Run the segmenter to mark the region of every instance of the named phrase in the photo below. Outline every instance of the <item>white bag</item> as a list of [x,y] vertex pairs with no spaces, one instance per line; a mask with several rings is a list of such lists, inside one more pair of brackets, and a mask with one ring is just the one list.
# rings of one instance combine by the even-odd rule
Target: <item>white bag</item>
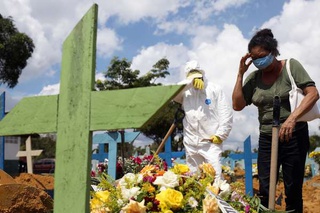
[[[289,93],[289,99],[290,103],[291,111],[292,112],[298,107],[304,97],[303,92],[301,89],[297,87],[291,73],[290,68],[290,59],[288,59],[286,63],[286,67],[289,78],[291,82],[292,88],[292,89]],[[317,104],[315,104],[312,109],[305,114],[297,120],[298,122],[301,121],[310,121],[320,117],[319,110],[317,106]]]

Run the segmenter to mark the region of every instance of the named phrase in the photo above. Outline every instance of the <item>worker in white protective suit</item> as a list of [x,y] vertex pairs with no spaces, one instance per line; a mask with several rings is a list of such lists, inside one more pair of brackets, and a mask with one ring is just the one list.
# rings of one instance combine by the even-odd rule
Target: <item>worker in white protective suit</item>
[[181,104],[185,112],[185,116],[183,120],[183,139],[186,155],[186,162],[192,172],[196,172],[199,165],[205,162],[212,164],[216,172],[216,179],[223,179],[222,174],[221,162],[222,146],[222,142],[227,139],[232,127],[233,119],[232,109],[227,102],[221,87],[210,82],[205,77],[205,72],[200,67],[198,62],[193,60],[186,63],[185,70],[186,76],[186,80],[179,83],[187,84],[183,91],[173,100]]

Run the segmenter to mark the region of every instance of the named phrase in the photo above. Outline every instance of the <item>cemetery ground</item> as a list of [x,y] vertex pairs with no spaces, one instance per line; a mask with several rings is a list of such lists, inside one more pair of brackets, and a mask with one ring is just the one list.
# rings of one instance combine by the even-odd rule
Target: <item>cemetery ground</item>
[[[16,211],[11,211],[10,209],[19,209],[18,213],[46,213],[50,212],[49,208],[53,208],[53,204],[41,202],[40,196],[44,196],[40,193],[38,198],[34,194],[30,193],[26,193],[21,197],[19,198],[21,202],[16,202],[8,209],[3,207],[0,202],[0,212],[7,213],[12,212],[14,213]],[[320,174],[310,179],[305,181],[303,187],[304,213],[314,213],[318,212],[320,200]],[[21,184],[30,186],[49,192],[54,189],[54,175],[43,175],[37,174],[22,173],[14,178],[16,182]],[[245,191],[244,176],[244,170],[235,168],[235,174],[232,180],[237,182],[238,187],[244,192]],[[280,203],[276,205],[276,210],[285,210],[284,191],[283,183],[281,181],[277,186],[277,190],[276,195],[278,196],[283,195]],[[259,186],[257,178],[253,178],[253,182],[254,194],[256,194],[258,190]],[[0,193],[0,200],[2,200],[5,195],[5,193]],[[228,175],[224,178],[231,182],[231,179]]]

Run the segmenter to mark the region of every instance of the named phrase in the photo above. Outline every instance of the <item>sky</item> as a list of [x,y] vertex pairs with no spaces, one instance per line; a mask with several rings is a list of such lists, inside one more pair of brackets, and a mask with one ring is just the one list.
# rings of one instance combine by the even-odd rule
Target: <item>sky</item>
[[[185,75],[183,68],[186,62],[190,60],[198,60],[208,79],[222,87],[231,106],[231,97],[237,74],[240,58],[246,54],[248,42],[257,30],[264,28],[270,28],[278,41],[280,54],[277,59],[295,58],[300,61],[316,84],[320,86],[320,65],[319,61],[320,49],[320,0],[196,0],[137,0],[133,1],[125,0],[45,0],[1,0],[0,5],[0,14],[5,17],[11,16],[18,30],[25,33],[32,38],[35,45],[35,49],[20,77],[18,85],[12,89],[7,88],[5,84],[0,86],[0,92],[6,91],[6,110],[10,111],[22,98],[31,96],[59,94],[60,65],[62,52],[62,43],[78,22],[94,3],[98,3],[98,26],[96,72],[96,79],[102,79],[110,62],[113,57],[125,58],[132,62],[132,69],[139,69],[142,75],[149,71],[158,60],[164,57],[170,61],[169,71],[171,75],[156,82],[166,85],[173,85],[184,79]],[[258,133],[257,107],[251,105],[239,112],[234,111],[232,132],[224,143],[224,149],[243,149],[243,141],[250,136],[252,147],[257,147]],[[320,119],[308,123],[310,135],[319,134]],[[137,147],[150,143],[148,139],[139,136],[134,143]],[[256,69],[252,64],[246,75]]]

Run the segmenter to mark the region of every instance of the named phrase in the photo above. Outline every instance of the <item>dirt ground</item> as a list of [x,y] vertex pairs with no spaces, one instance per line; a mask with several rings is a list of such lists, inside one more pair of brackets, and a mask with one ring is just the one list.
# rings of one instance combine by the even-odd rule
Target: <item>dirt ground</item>
[[[304,207],[303,212],[306,213],[316,213],[320,212],[319,210],[320,200],[320,175],[316,176],[315,176],[309,180],[305,181],[303,185],[303,195]],[[285,195],[283,182],[282,182],[277,185],[276,196],[277,198],[282,192],[283,198],[281,204],[282,205],[277,205],[275,206],[276,210],[285,210],[285,202],[284,198]],[[244,171],[242,170],[237,171],[235,170],[236,177],[240,178],[237,180],[245,182],[244,181]],[[259,188],[259,182],[257,178],[253,178],[253,188],[255,192],[258,192]]]
[[[303,188],[304,209],[304,213],[319,213],[320,195],[320,176],[316,176],[311,179],[305,182]],[[20,183],[25,185],[30,186],[43,190],[52,190],[54,186],[54,180],[53,176],[48,176],[32,174],[22,173],[19,176],[14,178],[17,183]],[[31,202],[20,202],[15,205],[20,205],[19,209],[26,208],[26,210],[17,212],[22,213],[43,213],[41,212],[48,213],[48,203],[42,202],[41,203],[39,199],[35,199],[35,201],[30,203]],[[277,187],[277,193],[276,191],[277,196],[282,193],[284,196],[284,190],[283,183],[279,183]],[[258,180],[254,177],[253,184],[253,189],[257,192],[259,187]],[[240,171],[236,172],[239,181],[244,181],[243,176],[245,171]],[[276,205],[276,210],[285,210],[285,202],[283,198],[281,205]],[[38,196],[46,196],[43,194],[38,192]],[[29,196],[33,196],[36,194],[29,193]],[[0,212],[4,212],[6,213],[11,211],[5,211],[1,210]],[[49,208],[52,208],[52,204],[53,203],[49,204]],[[33,210],[31,211],[31,205],[35,205],[32,208]],[[28,196],[28,193],[25,193],[24,196]]]
[[3,213],[51,213],[53,209],[53,201],[52,197],[48,194],[48,190],[53,190],[54,180],[52,176],[48,176],[38,175],[33,174],[21,173],[19,176],[15,177],[11,183],[0,184],[0,212]]

